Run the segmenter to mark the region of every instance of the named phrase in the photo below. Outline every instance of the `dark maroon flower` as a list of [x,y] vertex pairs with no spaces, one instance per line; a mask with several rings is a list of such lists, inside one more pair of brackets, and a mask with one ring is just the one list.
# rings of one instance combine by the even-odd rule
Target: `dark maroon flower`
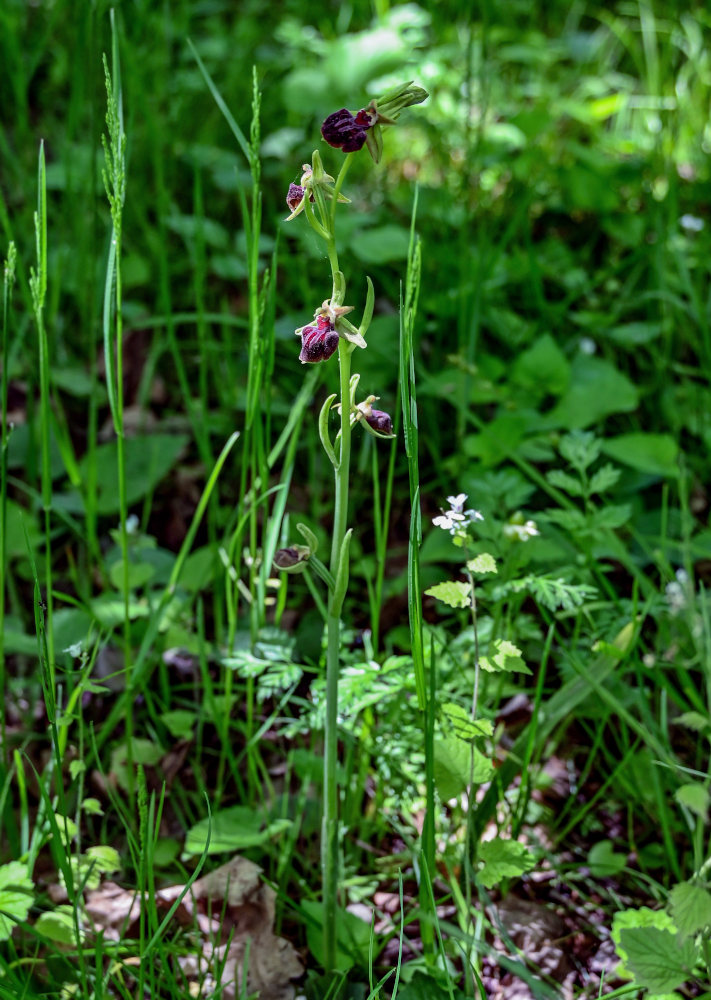
[[338,348],[339,336],[330,318],[325,315],[318,315],[314,323],[303,327],[299,332],[302,339],[302,345],[299,360],[303,363],[313,363],[328,360]]
[[376,114],[365,109],[359,110],[355,116],[348,109],[342,108],[327,117],[321,127],[322,137],[333,147],[340,148],[345,152],[352,152],[360,150],[366,142],[367,131],[374,123],[377,118]]
[[295,212],[303,200],[305,194],[305,190],[302,186],[292,183],[289,186],[288,195],[287,193],[286,202],[291,212]]
[[311,552],[309,547],[297,544],[277,550],[274,556],[273,563],[276,568],[282,571],[291,572],[297,572],[303,569],[303,564],[310,558]]
[[372,408],[370,414],[365,416],[366,422],[377,432],[388,435],[392,435],[392,421],[390,415],[383,411]]

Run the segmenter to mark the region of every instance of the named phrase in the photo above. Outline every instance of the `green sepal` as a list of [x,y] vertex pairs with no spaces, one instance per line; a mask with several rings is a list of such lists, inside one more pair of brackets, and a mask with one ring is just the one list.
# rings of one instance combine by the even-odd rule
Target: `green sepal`
[[331,462],[335,469],[340,465],[330,439],[328,428],[328,424],[329,414],[334,401],[337,397],[336,393],[329,396],[324,403],[320,411],[318,425],[321,442]]
[[302,523],[297,523],[296,528],[304,539],[312,555],[315,555],[318,550],[318,539],[308,526]]

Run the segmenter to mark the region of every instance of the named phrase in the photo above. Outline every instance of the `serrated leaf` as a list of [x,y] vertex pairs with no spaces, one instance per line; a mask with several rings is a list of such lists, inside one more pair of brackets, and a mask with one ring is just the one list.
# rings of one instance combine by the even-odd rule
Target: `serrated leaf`
[[480,667],[487,672],[521,672],[527,674],[532,673],[524,662],[520,650],[510,641],[503,639],[494,639],[490,645],[489,654],[480,658]]
[[587,530],[587,520],[585,516],[581,511],[574,509],[570,510],[566,510],[555,508],[549,508],[536,516],[541,520],[555,524],[567,531],[573,534]]
[[535,866],[535,859],[525,846],[517,841],[507,840],[497,837],[492,840],[483,842],[479,845],[478,858],[484,864],[477,876],[482,885],[487,889],[491,889],[505,877],[518,877]]
[[656,928],[669,931],[675,936],[676,928],[669,914],[663,910],[653,910],[648,907],[618,911],[614,916],[612,923],[611,936],[621,963],[618,970],[621,977],[626,978],[632,978],[632,973],[627,967],[628,955],[622,944],[621,935],[623,930],[631,928]]
[[698,932],[711,925],[711,892],[699,885],[686,882],[675,886],[671,891],[670,896],[671,915],[678,930],[683,937],[694,937]]
[[496,562],[493,556],[488,553],[481,553],[472,559],[467,561],[467,568],[473,573],[483,574],[492,573],[496,574],[498,571]]
[[620,469],[608,463],[603,466],[594,473],[590,479],[589,484],[589,490],[591,494],[600,494],[605,492],[617,483],[621,474]]
[[679,937],[666,930],[655,927],[634,927],[621,929],[620,936],[622,945],[627,955],[627,966],[635,978],[637,984],[653,993],[664,993],[675,989],[689,978],[698,957],[698,950],[692,940],[681,941]]
[[579,497],[585,495],[585,487],[579,479],[561,470],[551,470],[546,473],[546,478],[550,484],[557,488],[562,490],[571,496],[575,496]]
[[629,522],[632,514],[632,508],[630,504],[615,505],[607,504],[606,506],[596,509],[592,515],[590,521],[590,530],[612,529],[620,527]]
[[19,862],[10,862],[0,867],[0,941],[8,940],[16,924],[26,920],[33,903],[31,891],[33,887],[32,879],[28,875],[26,865]]
[[428,596],[432,596],[453,608],[461,608],[469,605],[471,597],[471,588],[469,582],[455,581],[446,581],[428,588],[425,592]]
[[493,723],[487,719],[481,719],[473,720],[467,711],[460,705],[453,703],[447,703],[442,706],[443,713],[451,724],[455,735],[462,740],[469,741],[493,735]]
[[703,819],[707,817],[709,806],[709,791],[705,786],[697,782],[692,782],[683,785],[678,788],[675,793],[675,798],[681,805],[685,806],[696,815]]

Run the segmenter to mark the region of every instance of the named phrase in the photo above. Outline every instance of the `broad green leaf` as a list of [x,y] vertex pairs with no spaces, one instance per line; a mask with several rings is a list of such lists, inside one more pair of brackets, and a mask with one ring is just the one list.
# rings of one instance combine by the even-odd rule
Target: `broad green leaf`
[[118,852],[114,847],[107,845],[97,845],[89,847],[86,851],[86,857],[95,867],[97,871],[103,874],[119,871],[121,867],[120,857]]
[[[478,750],[463,740],[453,736],[435,739],[434,746],[434,772],[435,784],[441,799],[447,801],[460,795],[468,786],[471,776],[472,784],[480,784],[490,779],[494,769],[490,760]],[[470,774],[473,753],[473,769]]]
[[470,747],[463,741],[453,736],[444,738],[437,738],[434,742],[434,775],[435,785],[441,799],[445,802],[458,796],[465,790],[469,782],[470,764]]
[[405,260],[407,257],[410,239],[409,229],[392,224],[366,229],[354,234],[350,240],[350,248],[357,258],[366,264],[384,264],[398,260]]
[[196,719],[196,713],[189,710],[175,710],[168,712],[162,713],[160,717],[163,722],[172,736],[177,739],[185,739],[190,740],[193,736],[193,729]]
[[460,581],[445,581],[428,589],[424,592],[429,596],[431,596],[454,608],[461,608],[469,605],[471,597],[471,588],[469,583]]
[[[36,930],[50,940],[58,944],[75,945],[76,941],[75,927],[73,910],[71,906],[63,904],[56,906],[54,910],[44,912],[40,915],[35,924]],[[83,939],[81,919],[79,925],[80,933]]]
[[709,791],[706,786],[698,782],[691,782],[681,786],[676,790],[675,795],[676,800],[682,805],[686,807],[696,815],[703,819],[707,817],[709,806]]
[[588,865],[594,878],[605,878],[614,876],[624,869],[627,862],[626,855],[614,851],[613,843],[609,840],[602,840],[593,846],[588,854]]
[[104,815],[103,809],[98,799],[91,797],[87,797],[82,800],[81,807],[84,812],[89,815]]
[[478,879],[485,888],[490,889],[499,883],[504,877],[518,877],[535,866],[535,859],[525,846],[517,841],[507,840],[497,837],[492,840],[483,842],[479,845],[478,858],[484,864],[478,873]]
[[473,573],[479,574],[498,573],[496,562],[493,556],[488,553],[482,553],[467,561],[467,568]]
[[684,983],[690,976],[698,956],[698,950],[692,940],[683,941],[677,936],[669,931],[654,927],[633,927],[621,929],[620,936],[622,945],[627,955],[627,966],[634,977],[638,985],[655,993],[669,992]]
[[711,892],[699,885],[686,882],[677,885],[671,890],[670,897],[671,914],[678,931],[685,937],[695,936],[698,932],[711,925]]
[[511,375],[512,380],[534,396],[541,397],[549,395],[559,396],[567,389],[570,378],[570,363],[561,349],[550,334],[545,334],[536,339],[534,345],[519,354],[515,361]]
[[523,659],[520,650],[508,640],[502,639],[495,639],[491,642],[488,655],[480,658],[480,667],[487,672],[521,672],[527,674],[531,673]]
[[481,719],[473,720],[464,707],[454,703],[447,703],[442,706],[443,713],[452,725],[454,733],[459,739],[471,741],[493,735],[493,723],[487,719]]
[[[339,909],[337,922],[336,961],[336,970],[344,972],[356,965],[367,964],[370,944],[371,930],[370,924],[346,910]],[[314,958],[323,965],[325,957],[323,941],[323,911],[322,902],[308,900],[301,903],[301,907],[307,915],[306,930],[309,949]]]
[[[188,435],[156,433],[149,435],[138,435],[126,440],[126,476],[127,498],[129,506],[150,493],[175,466],[181,453],[188,443]],[[97,484],[96,505],[98,514],[114,514],[119,512],[119,490],[117,466],[117,447],[115,441],[96,448],[96,480]],[[87,458],[80,462],[80,471],[85,481],[87,477]]]
[[[154,566],[146,562],[131,562],[129,559],[128,570],[128,584],[130,589],[139,589],[145,585],[155,574],[156,570]],[[112,584],[117,590],[121,590],[123,586],[123,561],[120,560],[112,565],[109,571],[109,578]]]
[[617,952],[622,964],[618,968],[619,974],[624,978],[632,978],[632,972],[627,968],[628,954],[623,945],[621,937],[622,931],[631,928],[655,928],[669,931],[672,935],[676,935],[676,927],[668,913],[663,910],[653,910],[647,907],[639,907],[641,908],[618,911],[613,918],[611,936]]
[[292,826],[292,821],[285,819],[278,819],[266,824],[261,813],[244,806],[235,806],[214,813],[211,818],[202,819],[187,832],[183,853],[183,859],[204,852],[209,829],[210,837],[208,853],[213,854],[228,852],[233,853],[260,845],[276,838]]
[[34,884],[28,874],[26,865],[19,862],[13,861],[0,867],[0,941],[8,940],[16,924],[26,920],[33,903],[32,889]]
[[678,457],[678,443],[671,435],[637,432],[606,439],[603,444],[603,451],[616,461],[624,463],[642,472],[667,477],[675,478],[679,476]]
[[595,425],[611,414],[633,411],[638,407],[639,393],[632,381],[606,360],[579,354],[572,363],[570,387],[553,411],[546,416],[550,427],[583,428]]

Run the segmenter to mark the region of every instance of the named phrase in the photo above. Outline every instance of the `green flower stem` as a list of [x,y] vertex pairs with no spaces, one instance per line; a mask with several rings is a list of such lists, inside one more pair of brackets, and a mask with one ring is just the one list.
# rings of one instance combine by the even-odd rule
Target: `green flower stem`
[[[335,588],[329,594],[327,624],[327,661],[324,763],[324,807],[322,827],[321,855],[323,904],[324,962],[327,972],[336,969],[338,874],[338,791],[337,776],[339,655],[340,651],[340,619],[345,592],[343,588]],[[347,577],[348,546],[343,544],[347,529],[351,439],[350,402],[350,375],[352,346],[342,337],[338,349],[340,376],[340,438],[335,469],[335,502],[330,564],[330,572],[334,580]],[[330,208],[330,229],[326,243],[333,283],[332,305],[341,305],[345,290],[345,283],[340,275],[335,236],[336,195]],[[351,159],[347,155],[336,182],[336,191],[340,190]]]

